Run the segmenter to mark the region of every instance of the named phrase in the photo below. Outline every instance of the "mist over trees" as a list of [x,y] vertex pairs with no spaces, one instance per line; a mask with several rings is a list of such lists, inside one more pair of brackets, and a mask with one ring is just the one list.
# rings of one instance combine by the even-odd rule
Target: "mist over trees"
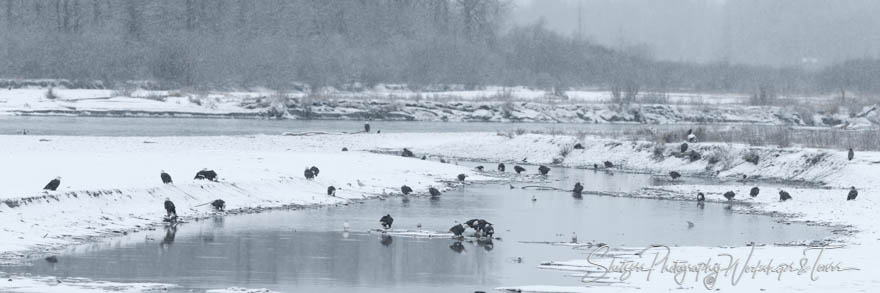
[[194,87],[219,88],[262,86],[281,90],[306,84],[312,87],[386,83],[404,83],[413,86],[430,86],[454,84],[469,86],[496,85],[523,85],[563,91],[567,87],[585,86],[618,89],[663,91],[672,90],[751,91],[769,84],[779,91],[799,92],[847,88],[876,91],[878,86],[862,86],[866,81],[853,76],[846,66],[817,73],[795,68],[780,68],[722,63],[702,64],[654,60],[650,54],[636,50],[611,49],[582,38],[550,31],[542,21],[505,29],[511,3],[500,0],[338,0],[330,1],[284,0],[0,0],[0,78],[63,78],[77,80],[100,80],[109,85],[128,80],[153,80],[167,87]]

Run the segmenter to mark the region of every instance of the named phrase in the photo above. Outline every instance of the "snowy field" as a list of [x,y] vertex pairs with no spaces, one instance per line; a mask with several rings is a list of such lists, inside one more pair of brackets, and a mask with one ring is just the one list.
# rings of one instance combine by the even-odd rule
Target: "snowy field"
[[[0,136],[6,154],[0,167],[2,186],[0,217],[4,261],[49,255],[60,247],[157,226],[164,212],[160,203],[167,197],[174,201],[180,214],[190,220],[212,214],[209,206],[198,206],[222,197],[230,210],[247,210],[320,204],[330,205],[397,192],[404,183],[423,195],[429,186],[443,187],[459,173],[469,174],[468,181],[496,180],[494,170],[484,174],[453,164],[458,160],[482,160],[491,168],[496,162],[544,164],[591,168],[606,161],[614,162],[613,170],[655,173],[662,176],[673,169],[687,175],[718,177],[729,185],[702,185],[680,184],[615,195],[694,201],[697,190],[706,193],[707,201],[726,201],[721,195],[729,190],[737,193],[731,210],[747,213],[774,213],[787,215],[787,220],[846,226],[852,233],[825,240],[845,247],[825,252],[820,261],[837,263],[839,268],[859,268],[841,272],[823,272],[812,282],[810,272],[785,274],[778,281],[774,275],[747,276],[733,287],[728,276],[718,276],[716,289],[742,291],[785,291],[832,292],[869,290],[878,286],[874,264],[879,246],[875,193],[880,189],[880,152],[858,152],[851,162],[842,150],[753,148],[744,145],[695,143],[689,149],[700,154],[699,160],[680,154],[679,144],[657,145],[651,142],[607,140],[589,137],[579,142],[576,137],[527,134],[510,137],[487,133],[398,133],[376,134],[289,136],[155,137],[74,137]],[[674,282],[671,273],[662,273],[647,281],[643,273],[634,273],[632,278],[599,286],[582,285],[555,287],[542,284],[508,288],[528,292],[625,292],[637,290],[703,289],[703,276],[690,275],[681,285]],[[0,282],[0,291],[46,292],[52,288],[53,292],[100,291],[113,287],[125,291],[149,291],[167,285],[145,284],[109,284],[85,280],[71,281],[51,278],[14,276],[11,281]],[[718,254],[727,253],[746,259],[751,246],[730,247],[674,247],[670,257],[694,263],[719,260]],[[766,246],[756,248],[753,260],[797,263],[805,255],[803,246]],[[765,187],[757,198],[748,197],[749,187],[776,181],[822,184],[822,188],[786,188],[795,200],[778,203],[777,188]],[[561,274],[583,275],[599,268],[586,264],[587,249],[583,259],[551,260],[540,269],[560,270]],[[191,176],[203,167],[218,171],[221,182],[195,181]],[[44,193],[40,188],[54,176],[63,176],[59,191]],[[303,178],[302,169],[314,165],[321,169],[320,175],[313,181]],[[398,156],[404,146],[419,156],[427,154],[431,160],[424,161]],[[160,169],[172,174],[175,185],[162,185],[158,177]],[[623,251],[620,258],[650,263],[652,259]],[[855,186],[861,191],[857,201],[845,201],[848,187]],[[332,184],[338,190],[335,197],[326,195],[326,188]],[[757,164],[745,160],[747,154],[758,157]],[[436,161],[441,157],[454,163],[443,164]],[[572,149],[577,142],[584,148]]]

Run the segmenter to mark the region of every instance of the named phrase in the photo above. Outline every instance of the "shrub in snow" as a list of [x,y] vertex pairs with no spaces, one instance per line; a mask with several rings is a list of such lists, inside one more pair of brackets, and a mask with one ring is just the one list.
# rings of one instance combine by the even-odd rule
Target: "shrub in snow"
[[45,98],[49,100],[54,100],[58,99],[58,96],[55,95],[54,90],[54,89],[50,87],[47,91],[45,95]]
[[747,162],[757,165],[759,162],[760,157],[759,156],[756,151],[750,150],[743,155],[743,160]]

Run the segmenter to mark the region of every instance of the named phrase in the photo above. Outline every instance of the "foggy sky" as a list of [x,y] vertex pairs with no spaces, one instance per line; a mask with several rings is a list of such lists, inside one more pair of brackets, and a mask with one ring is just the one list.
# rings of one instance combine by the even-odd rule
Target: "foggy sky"
[[819,67],[853,58],[880,57],[880,19],[875,15],[880,9],[880,1],[870,0],[607,0],[513,0],[511,25],[532,24],[542,19],[548,29],[574,36],[578,31],[578,11],[581,10],[581,37],[618,49],[642,45],[650,48],[653,56],[663,60],[704,62],[721,61],[760,65]]

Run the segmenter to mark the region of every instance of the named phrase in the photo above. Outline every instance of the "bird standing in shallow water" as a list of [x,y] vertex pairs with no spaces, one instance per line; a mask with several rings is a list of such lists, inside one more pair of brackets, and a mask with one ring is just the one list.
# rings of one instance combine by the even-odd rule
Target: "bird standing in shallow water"
[[383,228],[387,230],[388,229],[390,229],[393,223],[393,218],[389,215],[391,214],[387,214],[380,219],[380,223],[381,223]]
[[573,196],[577,197],[581,197],[582,196],[583,186],[580,182],[576,182],[572,191],[573,192]]
[[458,173],[457,178],[460,182],[464,182],[465,178],[466,180],[467,175],[463,174],[459,174]]
[[697,196],[697,200],[698,202],[702,202],[705,201],[705,196],[702,192],[698,192]]
[[847,197],[847,201],[851,200],[855,200],[858,195],[858,191],[856,190],[854,186],[852,186],[849,192]]
[[429,194],[433,197],[437,197],[441,195],[441,192],[437,189],[433,187],[430,187],[429,190]]
[[546,166],[542,165],[540,166],[539,166],[538,170],[541,175],[547,175],[550,170],[550,168]]
[[401,186],[401,191],[404,195],[408,195],[408,194],[412,193],[413,189],[406,185],[402,185],[404,186]]
[[164,204],[164,207],[166,211],[166,216],[170,219],[177,219],[176,208],[174,204],[170,199],[166,197]]

